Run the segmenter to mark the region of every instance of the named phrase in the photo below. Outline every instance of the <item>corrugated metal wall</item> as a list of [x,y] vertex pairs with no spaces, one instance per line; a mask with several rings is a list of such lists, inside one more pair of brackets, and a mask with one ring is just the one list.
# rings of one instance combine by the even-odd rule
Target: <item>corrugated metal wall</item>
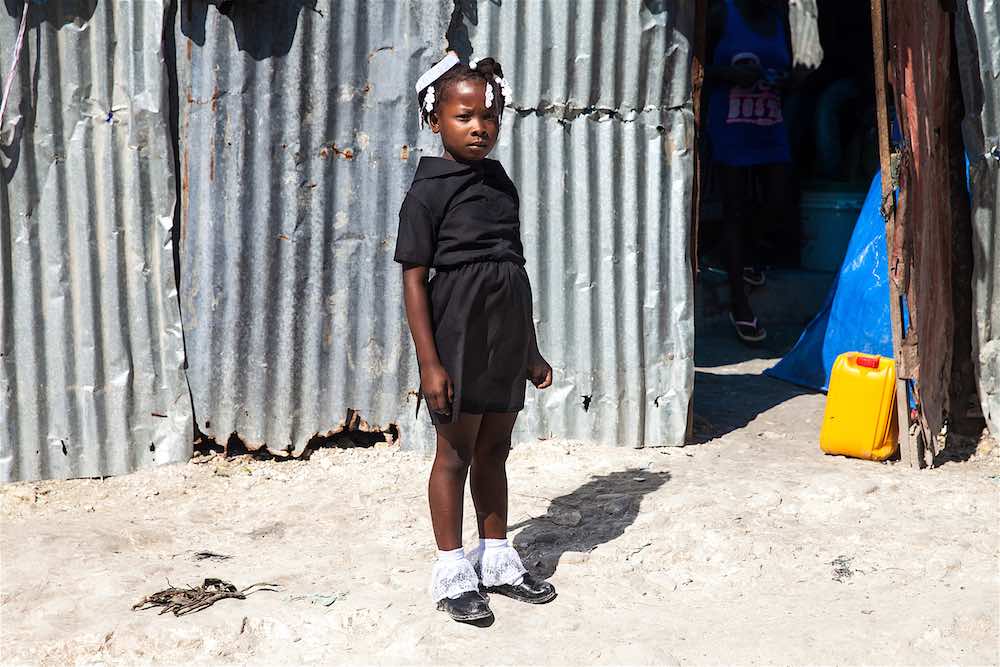
[[318,13],[299,3],[231,4],[229,16],[202,2],[181,9],[178,31],[181,110],[182,248],[182,307],[189,360],[188,372],[199,428],[223,442],[234,432],[250,447],[301,453],[311,436],[340,430],[352,409],[373,428],[399,424],[405,441],[429,442],[429,424],[414,418],[417,371],[402,310],[400,269],[392,262],[400,202],[421,154],[434,148],[430,134],[419,132],[412,81],[444,52],[451,5],[434,0],[379,2],[355,0]]
[[963,126],[964,139],[970,164],[969,174],[972,205],[974,268],[973,290],[975,331],[974,352],[982,410],[993,435],[1000,435],[1000,227],[997,210],[1000,190],[1000,7],[995,0],[969,0],[961,3],[956,25],[966,116]]
[[[178,3],[176,26],[166,26],[166,0],[76,3],[55,1],[36,8],[4,129],[3,180],[2,480],[111,474],[190,456],[193,405],[200,429],[222,441],[235,433],[249,445],[300,454],[312,436],[350,427],[399,427],[405,447],[430,448],[433,434],[424,416],[414,419],[417,367],[403,316],[399,272],[392,259],[398,207],[421,154],[438,154],[437,138],[417,126],[411,82],[443,52],[453,6],[436,0],[338,3],[336,10],[310,3],[217,4]],[[530,404],[517,437],[555,435],[629,446],[682,443],[693,378],[691,284],[687,255],[693,131],[688,88],[692,11],[681,0],[584,4],[589,11],[568,13],[554,3],[463,3],[477,23],[466,35],[507,63],[518,110],[508,118],[498,153],[521,186],[524,226],[543,344],[558,373],[557,386]],[[180,184],[175,181],[164,46],[176,42]],[[171,234],[179,190],[182,334],[171,259]],[[13,16],[0,23],[3,45],[13,44],[18,22]]]
[[521,191],[523,234],[535,293],[540,345],[557,372],[557,384],[546,394],[529,393],[529,404],[520,426],[519,436],[552,434],[623,446],[682,444],[693,381],[692,282],[688,255],[693,157],[693,117],[690,101],[690,65],[695,6],[689,2],[583,3],[572,13],[557,4],[523,1],[463,3],[463,26],[451,33],[460,50],[471,49],[473,58],[496,57],[513,85],[516,120],[503,130],[496,156],[505,163]]
[[[93,476],[123,473],[149,464],[187,460],[192,448],[191,406],[183,371],[183,344],[170,245],[176,197],[167,122],[167,91],[162,38],[165,13],[163,0],[80,3],[51,0],[45,6],[31,6],[30,24],[9,107],[0,132],[0,266],[3,321],[0,336],[0,480]],[[6,3],[10,15],[0,20],[0,70],[6,75],[19,24],[21,2]]]
[[[340,429],[351,409],[373,426],[399,425],[405,447],[424,449],[433,444],[426,418],[413,419],[416,366],[403,315],[398,267],[392,263],[398,207],[420,155],[440,151],[434,136],[418,129],[411,85],[417,75],[443,53],[451,6],[431,0],[394,3],[342,3],[335,14],[322,17],[305,9],[234,9],[224,17],[212,5],[180,16],[181,72],[181,115],[183,206],[182,301],[196,415],[203,431],[223,440],[234,432],[251,445],[300,453],[311,435]],[[525,59],[505,58],[520,114],[507,122],[498,153],[521,186],[525,237],[538,306],[540,336],[560,378],[555,388],[529,407],[517,436],[556,435],[627,445],[682,443],[692,380],[691,284],[686,255],[692,145],[688,82],[690,17],[673,9],[686,3],[592,3],[593,12],[568,13],[555,3],[464,3],[463,11],[475,10],[477,40],[485,26],[496,26],[495,56],[522,51]],[[560,51],[558,65],[532,45],[544,37]],[[615,24],[615,41],[599,39],[609,20]],[[278,25],[278,37],[257,27]],[[562,31],[542,36],[541,24]]]

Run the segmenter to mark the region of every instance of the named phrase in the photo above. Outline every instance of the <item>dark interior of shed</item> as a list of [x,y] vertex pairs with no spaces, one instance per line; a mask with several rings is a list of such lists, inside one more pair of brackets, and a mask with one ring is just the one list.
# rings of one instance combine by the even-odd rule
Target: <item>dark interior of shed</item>
[[[792,43],[793,66],[781,109],[791,148],[791,163],[784,169],[785,189],[779,212],[762,200],[765,188],[759,177],[752,183],[753,205],[744,234],[744,264],[764,273],[766,285],[747,285],[755,314],[774,335],[767,348],[786,346],[821,307],[833,278],[842,261],[858,213],[878,165],[870,4],[867,0],[818,0],[816,16],[793,15],[786,29]],[[700,143],[701,201],[698,233],[699,315],[704,326],[721,319],[720,327],[728,327],[729,299],[724,259],[722,170],[714,156],[710,138],[703,130]],[[706,126],[712,84],[706,80],[701,108],[701,128]],[[712,63],[713,27],[710,20],[706,63]],[[708,4],[710,13],[726,3],[714,0]]]

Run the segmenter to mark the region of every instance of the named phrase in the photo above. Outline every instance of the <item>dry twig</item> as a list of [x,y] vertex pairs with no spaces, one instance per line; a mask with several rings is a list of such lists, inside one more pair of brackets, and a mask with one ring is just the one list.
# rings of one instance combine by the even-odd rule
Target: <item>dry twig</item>
[[215,578],[206,578],[201,586],[184,588],[171,587],[148,596],[133,606],[133,610],[142,610],[161,606],[160,614],[171,612],[178,616],[196,612],[207,608],[220,600],[229,598],[244,600],[248,594],[262,590],[276,591],[281,589],[277,584],[263,583],[256,583],[239,590],[231,583]]

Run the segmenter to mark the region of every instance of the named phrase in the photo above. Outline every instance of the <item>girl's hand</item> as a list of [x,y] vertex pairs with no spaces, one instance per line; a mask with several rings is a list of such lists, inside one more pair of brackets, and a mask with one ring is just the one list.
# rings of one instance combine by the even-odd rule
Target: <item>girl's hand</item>
[[441,364],[435,364],[421,369],[421,391],[430,409],[438,414],[450,415],[454,394],[453,384],[447,372]]
[[551,386],[553,379],[553,370],[546,360],[539,355],[535,360],[529,363],[528,368],[528,378],[537,389],[545,389]]

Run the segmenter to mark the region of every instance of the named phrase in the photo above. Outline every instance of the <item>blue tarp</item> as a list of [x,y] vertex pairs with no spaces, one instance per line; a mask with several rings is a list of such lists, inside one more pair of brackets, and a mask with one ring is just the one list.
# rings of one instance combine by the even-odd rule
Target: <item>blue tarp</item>
[[889,301],[888,267],[884,223],[881,213],[881,176],[876,172],[853,232],[844,261],[836,277],[822,309],[807,327],[794,347],[779,363],[764,373],[770,376],[809,388],[824,391],[828,389],[830,372],[837,356],[843,352],[854,351],[891,357],[893,353]]

